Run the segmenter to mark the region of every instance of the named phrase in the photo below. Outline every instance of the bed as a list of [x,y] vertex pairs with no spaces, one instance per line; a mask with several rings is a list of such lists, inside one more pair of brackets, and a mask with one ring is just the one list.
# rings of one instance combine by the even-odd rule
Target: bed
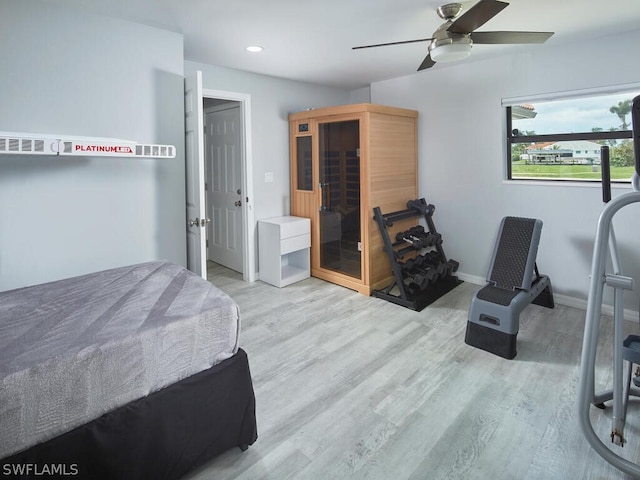
[[237,303],[210,283],[174,263],[162,261],[138,264],[0,293],[0,472],[5,475],[23,468],[35,478],[50,473],[87,478],[178,478],[222,451],[238,446],[244,450],[256,440],[255,401],[247,355],[238,345],[240,318]]

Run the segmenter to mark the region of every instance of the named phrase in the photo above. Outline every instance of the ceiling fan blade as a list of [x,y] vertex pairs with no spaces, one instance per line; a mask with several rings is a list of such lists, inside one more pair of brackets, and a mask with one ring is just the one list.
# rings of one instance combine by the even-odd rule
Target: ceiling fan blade
[[422,39],[417,39],[413,40],[401,41],[386,43],[377,44],[360,46],[352,47],[353,50],[357,49],[361,49],[378,47],[395,45],[404,44],[415,43],[429,41],[434,40],[431,38],[426,38]]
[[472,41],[476,44],[530,44],[543,43],[551,37],[555,32],[532,32],[510,31],[492,31],[490,32],[473,32],[470,34]]
[[452,33],[467,34],[473,31],[488,21],[509,5],[508,3],[496,0],[481,0],[474,5],[457,19],[452,24],[447,30]]
[[425,69],[430,68],[436,64],[436,63],[431,57],[429,52],[417,70],[418,71],[424,70]]

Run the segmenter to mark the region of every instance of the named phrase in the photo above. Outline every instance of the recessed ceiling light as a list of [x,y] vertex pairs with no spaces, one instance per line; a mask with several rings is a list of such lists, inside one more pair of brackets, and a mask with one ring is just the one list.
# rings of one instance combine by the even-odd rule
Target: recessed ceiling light
[[246,47],[246,50],[253,53],[257,53],[263,51],[263,47],[259,46],[250,46]]

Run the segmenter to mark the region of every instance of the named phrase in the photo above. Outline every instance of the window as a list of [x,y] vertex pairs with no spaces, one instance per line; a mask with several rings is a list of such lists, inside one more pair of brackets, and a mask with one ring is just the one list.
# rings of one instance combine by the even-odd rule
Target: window
[[600,155],[602,146],[608,146],[612,181],[623,182],[629,181],[633,174],[634,164],[631,118],[631,108],[633,99],[640,94],[640,89],[623,92],[605,93],[593,93],[572,98],[540,99],[523,99],[505,100],[507,129],[507,179],[597,181],[601,180]]
[[296,161],[297,171],[297,189],[302,190],[311,191],[313,190],[312,169],[312,136],[302,136],[296,138],[296,149],[297,157]]

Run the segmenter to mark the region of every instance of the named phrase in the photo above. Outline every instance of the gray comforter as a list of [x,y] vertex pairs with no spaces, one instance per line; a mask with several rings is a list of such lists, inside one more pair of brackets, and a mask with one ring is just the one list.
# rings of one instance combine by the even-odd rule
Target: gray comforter
[[229,297],[211,284],[181,267],[167,262],[150,262],[0,293],[0,458],[4,457],[88,422],[111,410],[219,363],[237,353],[240,324],[238,307]]

